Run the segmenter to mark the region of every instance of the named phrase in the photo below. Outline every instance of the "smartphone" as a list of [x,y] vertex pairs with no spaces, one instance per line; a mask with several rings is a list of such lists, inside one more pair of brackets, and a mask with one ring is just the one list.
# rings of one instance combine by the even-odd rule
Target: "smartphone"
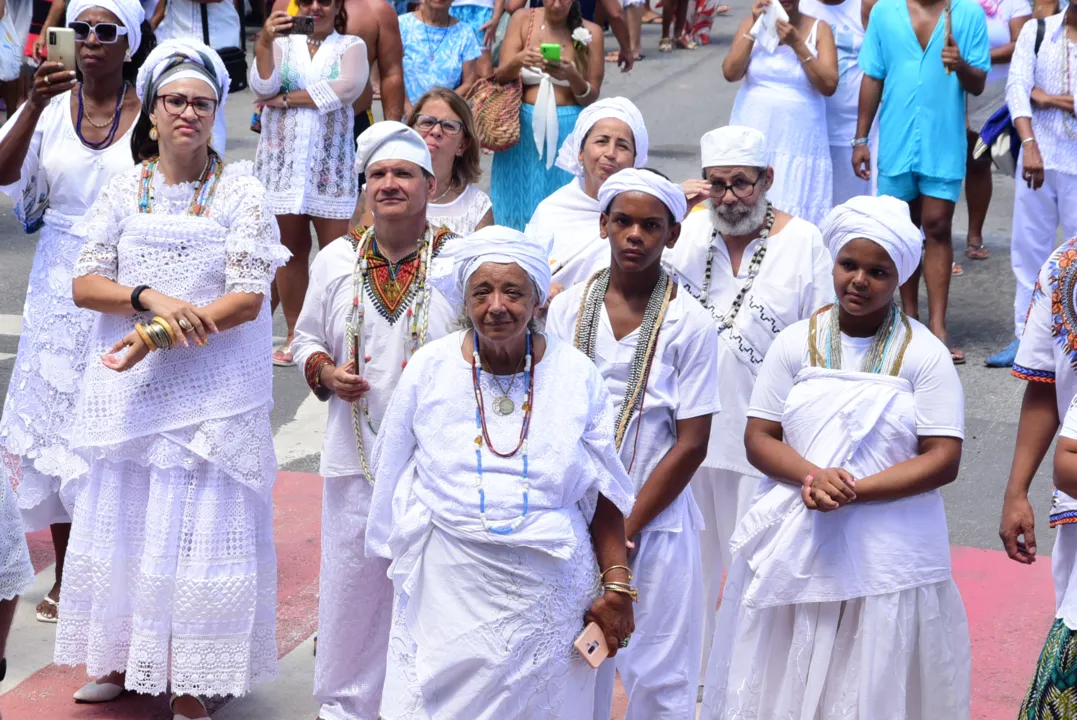
[[292,18],[292,26],[287,29],[283,30],[278,34],[285,35],[289,35],[293,34],[302,35],[312,35],[314,28],[314,20],[313,16],[309,16],[297,15]]
[[602,630],[596,623],[590,622],[574,642],[574,646],[588,664],[593,668],[597,668],[609,655],[608,647]]
[[76,69],[75,35],[74,30],[67,28],[48,28],[47,33],[48,61],[61,63],[65,70],[72,71]]
[[554,43],[542,43],[540,46],[540,51],[545,60],[550,63],[559,63],[561,60],[561,45]]

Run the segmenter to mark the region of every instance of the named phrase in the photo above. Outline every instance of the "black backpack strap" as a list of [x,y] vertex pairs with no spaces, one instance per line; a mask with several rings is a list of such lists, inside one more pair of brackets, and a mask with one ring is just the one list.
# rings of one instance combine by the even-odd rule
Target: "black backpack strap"
[[199,3],[202,28],[202,33],[203,43],[211,48],[208,24],[208,9],[206,3]]
[[1045,19],[1041,18],[1036,19],[1037,26],[1034,50],[1034,54],[1037,56],[1045,36]]

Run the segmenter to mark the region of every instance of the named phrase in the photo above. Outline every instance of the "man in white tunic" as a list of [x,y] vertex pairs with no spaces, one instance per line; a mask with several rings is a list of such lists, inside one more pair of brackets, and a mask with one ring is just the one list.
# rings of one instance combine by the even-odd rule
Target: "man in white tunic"
[[435,185],[429,151],[420,135],[399,122],[387,121],[374,124],[358,141],[357,172],[366,172],[368,200],[375,216],[372,228],[358,227],[320,252],[311,267],[311,281],[296,328],[295,358],[314,394],[330,403],[320,471],[324,478],[318,648],[314,692],[321,702],[320,720],[376,720],[381,700],[394,590],[387,576],[388,561],[364,556],[364,543],[373,479],[368,469],[369,454],[390,397],[405,364],[420,345],[447,334],[459,313],[427,280],[427,270],[454,235],[427,227],[426,205]]
[[761,476],[746,460],[743,440],[747,408],[757,373],[775,336],[788,325],[805,318],[833,296],[832,263],[817,227],[772,207],[765,196],[775,180],[773,169],[767,166],[766,140],[761,132],[748,127],[728,126],[706,133],[701,140],[703,177],[710,185],[709,212],[699,211],[689,214],[676,247],[667,252],[666,262],[677,276],[681,288],[696,297],[711,314],[719,332],[717,363],[722,411],[713,421],[708,455],[691,483],[706,526],[700,536],[704,577],[703,659],[708,657],[724,569],[730,565],[729,541],[737,521],[745,513]]
[[712,414],[718,412],[717,337],[711,317],[693,297],[679,289],[660,265],[663,249],[676,243],[687,204],[681,187],[649,170],[626,169],[612,175],[599,192],[603,232],[612,250],[610,266],[558,296],[551,304],[546,327],[550,335],[573,344],[593,358],[606,383],[618,413],[616,441],[638,499],[625,523],[625,533],[631,545],[628,562],[640,592],[632,644],[598,668],[594,720],[609,720],[616,672],[620,674],[629,699],[626,720],[683,720],[695,716],[701,640],[697,625],[702,611],[702,571],[698,533],[703,523],[687,483],[706,455]]

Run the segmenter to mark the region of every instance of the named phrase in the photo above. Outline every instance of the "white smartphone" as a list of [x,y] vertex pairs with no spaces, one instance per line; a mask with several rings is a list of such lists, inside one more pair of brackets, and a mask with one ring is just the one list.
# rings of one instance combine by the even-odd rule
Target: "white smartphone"
[[73,29],[60,27],[47,29],[47,60],[51,62],[58,62],[62,64],[65,70],[74,71],[76,66],[75,34]]

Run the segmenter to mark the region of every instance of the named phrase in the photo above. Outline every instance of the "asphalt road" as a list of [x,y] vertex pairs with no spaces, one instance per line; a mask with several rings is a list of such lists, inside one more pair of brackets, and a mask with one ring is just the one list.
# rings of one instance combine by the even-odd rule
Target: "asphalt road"
[[[964,262],[965,275],[954,279],[951,291],[950,327],[954,341],[968,353],[968,364],[959,370],[966,396],[967,437],[959,480],[944,490],[953,544],[998,549],[997,528],[1001,498],[1013,450],[1023,383],[1001,370],[983,368],[982,359],[1007,343],[1012,335],[1012,296],[1014,283],[1009,264],[1009,241],[1013,193],[1013,180],[996,175],[994,197],[985,230],[985,242],[993,254],[987,262]],[[650,130],[650,165],[678,180],[698,176],[699,138],[706,131],[727,123],[737,87],[723,80],[720,65],[740,17],[747,12],[747,2],[735,0],[733,17],[716,19],[712,45],[693,52],[657,53],[658,27],[645,27],[643,47],[646,58],[630,74],[622,74],[608,64],[603,96],[625,95],[640,107]],[[36,237],[25,235],[12,213],[10,200],[0,195],[0,389],[6,388],[13,365],[17,342],[17,317],[21,312]],[[300,409],[309,395],[298,371],[276,370],[274,422],[283,469],[316,472],[321,412],[310,404]],[[251,95],[245,91],[228,99],[228,159],[253,159],[258,137],[248,130]],[[1033,486],[1040,530],[1040,552],[1046,555],[1052,545],[1046,526],[1050,484],[1049,463],[1045,463]],[[962,203],[955,219],[954,242],[959,254],[964,245],[966,214]],[[277,313],[277,335],[283,334],[283,320]]]

